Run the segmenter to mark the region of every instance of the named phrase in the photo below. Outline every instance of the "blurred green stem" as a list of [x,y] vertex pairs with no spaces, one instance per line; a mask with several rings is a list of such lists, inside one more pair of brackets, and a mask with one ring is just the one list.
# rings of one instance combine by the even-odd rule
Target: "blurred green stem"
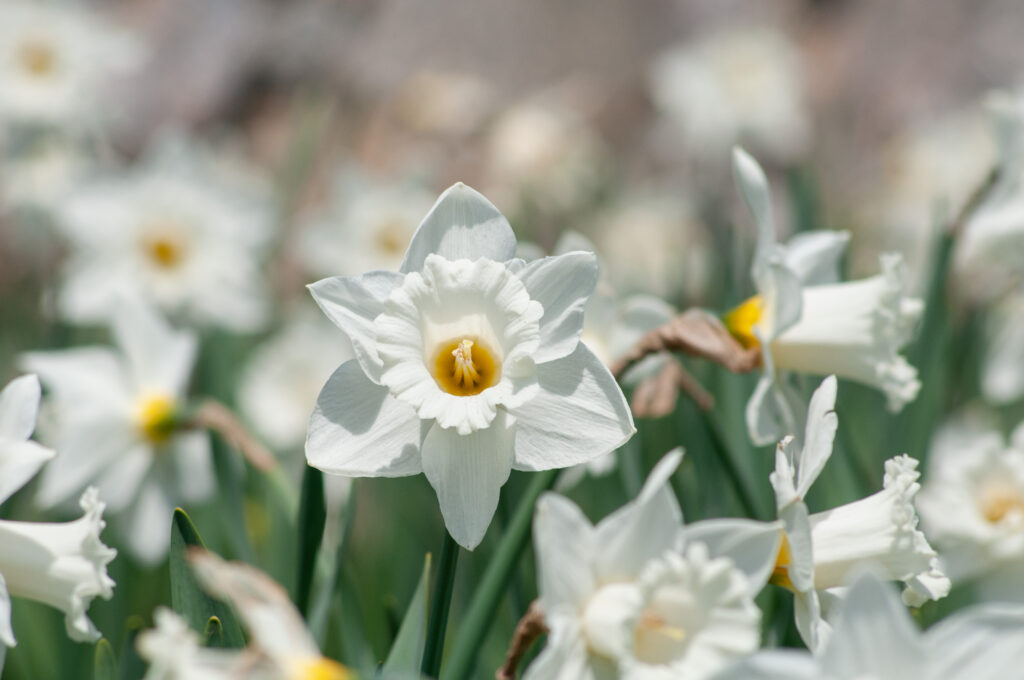
[[744,513],[750,518],[768,521],[773,516],[772,509],[768,507],[767,500],[760,491],[762,487],[757,484],[753,474],[753,460],[747,461],[741,460],[739,454],[729,443],[713,411],[701,411],[708,435],[715,447],[724,471],[737,491]]
[[453,650],[449,657],[442,680],[462,680],[469,678],[475,663],[476,656],[519,560],[529,541],[534,506],[540,494],[553,486],[560,470],[548,470],[536,474],[521,499],[511,522],[477,588],[457,633]]
[[446,529],[440,556],[438,571],[431,600],[423,659],[421,669],[424,676],[436,679],[439,675],[444,647],[445,635],[453,588],[459,548]]

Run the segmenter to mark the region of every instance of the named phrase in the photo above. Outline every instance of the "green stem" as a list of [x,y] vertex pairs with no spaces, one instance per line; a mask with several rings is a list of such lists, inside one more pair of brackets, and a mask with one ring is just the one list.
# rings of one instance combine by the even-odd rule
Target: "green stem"
[[743,461],[738,460],[738,456],[727,440],[717,421],[710,412],[702,412],[707,433],[719,455],[719,460],[725,473],[729,478],[737,492],[745,513],[749,518],[767,520],[772,513],[765,509],[758,487],[750,474],[744,474],[744,470],[750,471],[749,465],[754,461],[748,461],[748,467],[742,468]]
[[475,663],[476,656],[519,560],[529,541],[534,506],[541,493],[553,486],[560,470],[548,470],[536,474],[520,500],[511,522],[486,570],[460,626],[442,680],[464,680],[469,677]]
[[444,645],[447,623],[454,583],[459,547],[446,530],[441,552],[437,575],[432,596],[423,659],[421,668],[423,675],[434,679],[439,676]]

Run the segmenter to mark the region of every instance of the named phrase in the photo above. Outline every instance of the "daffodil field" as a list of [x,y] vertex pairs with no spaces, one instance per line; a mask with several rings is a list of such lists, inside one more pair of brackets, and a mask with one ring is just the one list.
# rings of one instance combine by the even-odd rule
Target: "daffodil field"
[[1005,680],[1024,677],[1024,68],[1017,48],[1024,12],[1009,3],[845,2],[679,3],[381,3],[253,0],[0,0],[0,677],[4,680],[477,680]]

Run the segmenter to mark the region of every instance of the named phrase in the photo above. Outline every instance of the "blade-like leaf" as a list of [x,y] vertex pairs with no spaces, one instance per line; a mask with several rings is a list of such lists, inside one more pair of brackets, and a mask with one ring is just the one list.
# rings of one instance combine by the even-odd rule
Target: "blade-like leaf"
[[223,626],[219,618],[215,616],[211,616],[208,621],[205,629],[203,633],[203,646],[207,647],[220,648],[226,647]]
[[322,541],[326,517],[323,474],[320,470],[306,465],[303,477],[298,519],[298,559],[295,598],[296,606],[304,617],[308,617],[310,597],[315,571],[318,552]]
[[211,617],[217,617],[221,623],[224,643],[226,647],[239,648],[245,646],[245,641],[236,618],[227,605],[208,596],[199,586],[189,567],[186,553],[190,546],[205,547],[200,536],[186,513],[180,508],[176,508],[172,522],[171,541],[169,560],[172,608],[188,622],[193,629],[200,633],[204,633]]
[[93,676],[94,680],[118,680],[118,665],[112,648],[108,640],[102,638],[95,644],[94,657],[94,669]]
[[431,556],[428,552],[425,558],[422,575],[383,667],[387,671],[416,673],[420,668],[424,646],[429,605],[429,581],[431,562]]

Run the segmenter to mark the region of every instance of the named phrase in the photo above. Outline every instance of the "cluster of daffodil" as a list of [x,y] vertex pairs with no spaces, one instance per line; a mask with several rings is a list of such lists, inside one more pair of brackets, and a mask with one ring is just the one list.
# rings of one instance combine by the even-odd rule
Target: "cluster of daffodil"
[[[894,252],[870,253],[869,277],[844,280],[851,231],[780,228],[784,206],[749,147],[770,168],[797,166],[813,141],[798,48],[769,28],[724,30],[668,48],[652,60],[646,83],[655,163],[725,167],[730,157],[738,198],[714,185],[726,174],[692,172],[693,193],[626,180],[617,188],[615,153],[586,112],[596,98],[585,82],[541,90],[507,106],[478,78],[433,72],[410,79],[389,114],[369,126],[364,145],[377,153],[389,145],[374,137],[374,124],[428,139],[388,177],[353,153],[333,168],[322,205],[304,206],[305,168],[275,185],[268,171],[185,130],[134,131],[110,103],[121,80],[145,72],[156,47],[75,0],[4,0],[0,5],[0,237],[49,262],[41,302],[22,326],[38,330],[25,346],[0,338],[0,368],[17,374],[0,391],[0,673],[4,678],[94,677],[96,680],[1005,680],[1024,669],[1024,103],[1007,93],[990,96],[995,174],[974,198],[959,197],[931,259]],[[934,185],[905,176],[881,201],[882,225],[915,221]],[[456,182],[437,197],[433,186],[460,164],[426,177],[453,147],[482,147],[474,180],[486,196]],[[697,193],[743,208],[755,225],[752,244],[742,225],[715,233],[701,225],[707,207]],[[948,149],[916,142],[906,164],[924,174]],[[300,114],[295,156],[322,141]],[[954,333],[983,337],[981,357]],[[63,612],[64,634],[55,643],[53,609]],[[963,324],[948,307],[965,298]],[[981,177],[955,176],[957,192]]]

